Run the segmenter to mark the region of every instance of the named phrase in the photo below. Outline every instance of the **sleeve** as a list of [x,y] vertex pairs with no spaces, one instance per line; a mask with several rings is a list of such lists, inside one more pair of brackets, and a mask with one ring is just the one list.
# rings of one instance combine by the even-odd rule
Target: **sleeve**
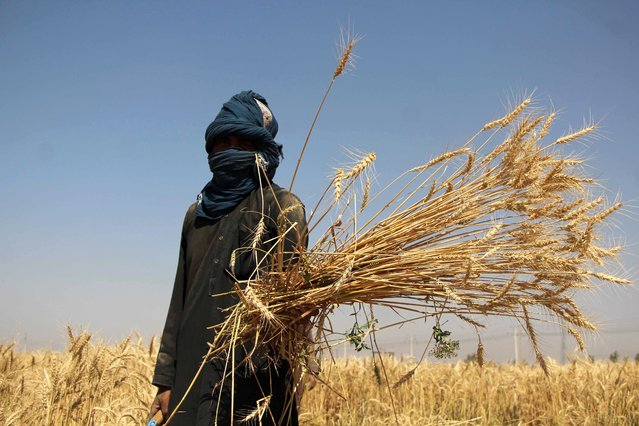
[[308,242],[308,231],[304,206],[298,197],[287,191],[282,191],[277,194],[278,203],[276,219],[274,222],[277,228],[271,231],[278,236],[284,236],[280,250],[275,251],[281,257],[277,261],[281,263],[282,268],[285,269],[297,259],[296,253],[307,248]]
[[173,387],[176,366],[177,352],[177,337],[180,326],[185,296],[187,271],[186,270],[186,236],[191,208],[190,208],[185,218],[182,230],[178,262],[172,295],[161,340],[154,373],[152,384],[157,386]]

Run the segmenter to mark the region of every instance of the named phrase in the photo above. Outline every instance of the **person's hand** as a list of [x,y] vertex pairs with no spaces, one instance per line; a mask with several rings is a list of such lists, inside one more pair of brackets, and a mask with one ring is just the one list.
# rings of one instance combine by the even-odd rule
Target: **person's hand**
[[304,386],[306,390],[311,390],[316,386],[317,382],[317,377],[320,372],[320,366],[316,357],[311,357],[308,361],[306,366],[307,372],[305,381]]
[[313,337],[311,332],[313,327],[313,317],[317,315],[318,311],[308,312],[303,312],[301,308],[289,308],[287,313],[293,323],[293,328],[296,334],[300,337],[306,338],[310,341],[312,341]]
[[[162,419],[156,423],[159,425],[163,423],[164,419],[168,418],[168,408],[171,391],[171,389],[166,387],[158,387],[157,393],[151,405],[149,415],[149,420],[154,418],[157,420],[158,418]],[[161,416],[157,413],[160,412]]]

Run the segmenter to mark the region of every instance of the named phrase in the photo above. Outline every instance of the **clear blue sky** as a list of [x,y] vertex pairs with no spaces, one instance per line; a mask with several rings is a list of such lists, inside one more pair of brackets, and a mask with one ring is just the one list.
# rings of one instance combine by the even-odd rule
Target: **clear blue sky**
[[[540,105],[553,105],[562,112],[554,131],[559,134],[591,117],[602,122],[601,138],[582,149],[590,160],[591,174],[602,180],[613,196],[618,193],[635,209],[617,217],[619,232],[629,245],[623,261],[630,277],[635,279],[639,257],[637,211],[639,188],[637,100],[639,96],[639,4],[632,1],[391,2],[385,1],[283,1],[207,2],[129,1],[96,2],[0,1],[0,338],[28,338],[30,347],[64,342],[64,324],[80,325],[109,340],[138,329],[144,336],[160,333],[168,304],[176,262],[180,229],[184,212],[210,177],[204,149],[203,131],[228,97],[249,87],[267,97],[280,124],[279,142],[284,144],[286,157],[275,180],[287,185],[314,112],[333,71],[337,55],[338,30],[349,23],[364,37],[357,49],[357,70],[338,80],[311,141],[295,191],[309,205],[313,205],[332,168],[344,161],[343,147],[377,152],[378,182],[385,183],[398,173],[462,143],[487,121],[502,115],[512,97],[534,90]],[[614,347],[634,356],[639,346],[618,330],[639,327],[639,292],[635,289],[606,288],[579,298],[603,327],[597,341],[605,343],[601,356]],[[429,330],[402,330],[388,339],[389,345],[405,344],[408,333],[427,334]],[[500,324],[495,334],[513,331]]]

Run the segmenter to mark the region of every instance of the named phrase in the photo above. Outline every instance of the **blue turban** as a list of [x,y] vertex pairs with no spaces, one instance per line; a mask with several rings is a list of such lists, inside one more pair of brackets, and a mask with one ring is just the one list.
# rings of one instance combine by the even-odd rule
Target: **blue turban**
[[278,124],[269,107],[265,98],[250,90],[239,93],[226,102],[211,124],[207,128],[205,134],[206,150],[209,155],[209,165],[214,178],[207,184],[198,197],[199,201],[196,211],[198,216],[216,219],[231,210],[252,191],[259,186],[254,154],[231,149],[220,152],[213,152],[213,146],[217,137],[232,135],[251,141],[255,145],[257,154],[262,158],[268,179],[272,180],[283,155],[282,146],[274,140],[278,130]]
[[[282,146],[276,143],[274,139],[278,131],[278,123],[269,108],[266,99],[257,93],[250,90],[238,93],[224,104],[222,108],[205,132],[206,148],[207,153],[212,152],[214,142],[217,137],[231,135],[252,141],[258,146],[258,151],[262,149],[273,150],[278,154],[277,163],[282,155]],[[266,107],[266,113],[263,108]]]

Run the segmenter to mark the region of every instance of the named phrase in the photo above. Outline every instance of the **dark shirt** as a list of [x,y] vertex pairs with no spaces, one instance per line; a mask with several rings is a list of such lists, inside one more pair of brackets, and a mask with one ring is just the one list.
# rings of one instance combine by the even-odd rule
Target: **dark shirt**
[[[239,301],[233,292],[235,282],[248,279],[256,269],[256,253],[266,253],[282,231],[296,224],[286,235],[283,252],[292,253],[296,245],[307,245],[307,233],[304,209],[299,199],[284,189],[273,184],[273,189],[254,190],[233,210],[216,221],[195,216],[196,203],[189,207],[183,225],[177,271],[172,296],[162,337],[153,380],[153,385],[171,387],[171,411],[182,398],[194,377],[208,348],[207,343],[213,341],[215,334],[209,327],[225,322],[226,314],[225,309]],[[230,390],[220,391],[218,386],[224,370],[224,360],[208,361],[173,421],[172,425],[209,424],[217,411],[218,425],[230,424]],[[282,411],[290,398],[277,393],[290,393],[290,372],[286,366],[269,366],[250,377],[236,377],[234,403],[235,417],[256,408],[256,400],[272,393],[270,407],[272,412]],[[246,248],[250,246],[261,218],[264,218],[265,231],[256,252]],[[284,416],[285,421],[279,422],[276,418],[272,424],[296,424],[296,419]],[[264,382],[276,387],[258,393]],[[264,415],[262,424],[268,424],[269,413]],[[279,214],[284,208],[284,215]]]

